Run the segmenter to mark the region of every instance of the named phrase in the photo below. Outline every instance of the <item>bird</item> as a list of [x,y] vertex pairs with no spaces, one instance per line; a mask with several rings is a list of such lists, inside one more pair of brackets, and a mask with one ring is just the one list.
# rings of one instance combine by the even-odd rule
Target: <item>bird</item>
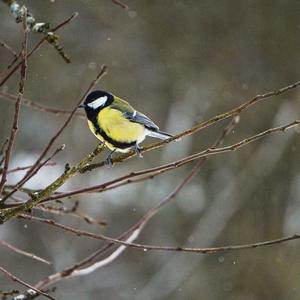
[[159,130],[159,128],[150,118],[134,109],[128,102],[112,94],[112,93],[100,90],[94,90],[87,95],[83,103],[78,107],[84,108],[87,117],[88,127],[92,132],[110,151],[105,160],[105,164],[109,166],[113,164],[112,156],[114,152],[120,152],[125,153],[133,150],[141,157],[142,148],[139,144],[148,136],[164,140],[171,138],[173,135]]

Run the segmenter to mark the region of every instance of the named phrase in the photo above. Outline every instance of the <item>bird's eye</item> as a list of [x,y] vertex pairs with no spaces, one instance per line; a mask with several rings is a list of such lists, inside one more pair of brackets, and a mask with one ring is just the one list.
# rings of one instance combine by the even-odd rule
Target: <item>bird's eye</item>
[[93,101],[87,104],[87,106],[89,106],[91,108],[96,109],[100,107],[105,105],[108,99],[108,97],[106,96],[102,96],[104,97],[100,97]]

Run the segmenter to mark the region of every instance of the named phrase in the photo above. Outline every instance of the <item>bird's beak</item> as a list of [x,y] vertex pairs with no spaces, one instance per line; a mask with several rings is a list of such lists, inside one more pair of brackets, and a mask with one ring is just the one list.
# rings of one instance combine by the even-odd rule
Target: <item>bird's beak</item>
[[77,107],[80,108],[85,108],[87,106],[85,104],[81,104]]

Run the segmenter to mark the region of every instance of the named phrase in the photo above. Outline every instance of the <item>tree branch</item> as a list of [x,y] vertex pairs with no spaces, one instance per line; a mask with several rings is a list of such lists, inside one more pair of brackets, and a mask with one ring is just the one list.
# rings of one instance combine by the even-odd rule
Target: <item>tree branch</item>
[[[3,78],[0,82],[0,87],[15,73],[22,64],[22,62],[20,62]],[[77,14],[79,13],[75,12],[66,20],[51,30],[53,32],[54,32],[70,22],[76,17],[79,15]],[[26,58],[28,58],[39,49],[46,39],[44,36],[38,43],[37,43],[27,55]],[[1,77],[2,78],[4,75],[1,76]]]
[[[48,113],[51,113],[57,116],[61,116],[70,115],[71,113],[72,112],[68,110],[58,109],[40,104],[27,99],[23,98],[22,103],[22,105],[40,111]],[[0,91],[0,98],[7,101],[16,102],[18,97],[14,95],[9,93],[5,93]],[[82,113],[80,113],[76,112],[74,116],[79,117],[85,120],[86,116]]]
[[59,37],[53,33],[50,28],[50,24],[48,23],[41,22],[37,22],[33,16],[29,11],[26,11],[26,15],[23,14],[23,7],[25,6],[22,7],[18,4],[16,0],[2,0],[3,2],[9,6],[11,12],[15,18],[15,19],[17,23],[22,22],[22,18],[24,18],[29,30],[34,31],[32,32],[40,33],[44,35],[44,39],[54,48],[65,61],[65,62],[70,63],[70,58],[65,54],[63,49],[59,43],[58,41]]
[[41,218],[25,214],[20,214],[19,217],[20,218],[46,224],[54,227],[59,228],[69,233],[75,234],[77,236],[82,236],[107,242],[125,246],[127,247],[139,249],[143,251],[147,250],[151,251],[164,251],[196,253],[206,254],[236,250],[241,250],[272,245],[281,243],[293,240],[300,239],[300,235],[296,234],[289,236],[267,241],[238,245],[233,245],[218,247],[196,248],[186,247],[176,246],[178,247],[166,246],[148,245],[128,242],[114,238],[103,235],[97,234],[82,230],[79,230],[74,228],[57,222],[51,219]]
[[0,45],[10,52],[14,57],[15,58],[17,59],[18,58],[18,54],[8,45],[4,42],[5,41],[0,40]]
[[126,10],[128,10],[129,7],[125,4],[119,0],[111,0],[113,3],[125,9]]
[[19,206],[3,210],[4,209],[0,210],[0,224],[6,221],[12,217],[15,216],[21,212],[27,211],[27,210],[31,209],[42,201],[42,200],[50,195],[66,182],[69,179],[79,173],[82,167],[90,163],[97,155],[103,151],[104,145],[98,145],[89,155],[85,157],[77,164],[71,168],[67,165],[66,165],[64,173],[60,176],[52,183],[43,190],[39,192],[32,194],[32,198],[25,203],[20,204]]
[[2,267],[0,265],[0,271],[3,273],[12,280],[17,282],[24,286],[26,286],[28,289],[29,287],[33,296],[35,293],[40,294],[52,300],[56,300],[55,298],[44,292],[36,288],[25,282],[19,278],[8,271]]
[[52,265],[53,264],[49,261],[36,255],[32,253],[27,252],[18,248],[3,240],[0,240],[0,244],[5,247],[6,247],[11,250],[19,254],[26,256],[43,263],[48,265]]
[[[174,169],[201,158],[207,157],[218,154],[222,153],[226,153],[235,151],[242,147],[247,145],[250,143],[265,137],[266,136],[274,133],[283,132],[296,126],[300,125],[300,120],[297,120],[290,123],[277,127],[266,130],[255,135],[240,141],[236,143],[225,147],[217,148],[213,147],[188,156],[176,161],[156,167],[134,172],[128,174],[109,181],[101,184],[68,192],[57,194],[49,197],[43,200],[42,202],[61,199],[67,197],[76,196],[80,194],[94,192],[102,192],[116,188],[125,185],[155,177],[155,176],[163,174],[163,173]],[[86,167],[83,168],[84,172],[90,165],[86,169]],[[141,178],[142,175],[148,175],[143,177]]]
[[[2,175],[0,183],[0,198],[3,191],[4,186],[6,182],[7,172],[11,155],[12,149],[18,128],[18,123],[20,106],[22,101],[22,99],[24,92],[24,87],[26,78],[27,60],[26,58],[27,54],[27,26],[25,20],[23,23],[23,28],[24,36],[22,44],[22,62],[21,75],[19,85],[19,91],[18,98],[15,105],[15,111],[14,115],[13,124],[11,131],[9,140],[5,155],[3,171],[2,170]],[[26,15],[27,11],[25,7],[24,6],[23,12],[24,16]]]

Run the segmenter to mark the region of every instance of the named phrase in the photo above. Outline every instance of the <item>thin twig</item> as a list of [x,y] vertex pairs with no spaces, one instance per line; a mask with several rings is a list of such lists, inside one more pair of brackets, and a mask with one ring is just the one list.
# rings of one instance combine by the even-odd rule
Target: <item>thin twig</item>
[[[65,53],[62,47],[59,42],[59,36],[55,35],[53,31],[51,31],[49,23],[41,22],[37,22],[33,16],[25,7],[26,6],[21,7],[16,0],[1,0],[9,6],[10,11],[13,15],[17,23],[22,21],[26,23],[28,30],[37,33],[42,34],[47,42],[51,45],[66,62],[70,64],[70,59]],[[24,10],[26,9],[26,15],[24,15]]]
[[[0,87],[15,73],[22,64],[22,62],[20,62],[3,78],[0,82]],[[77,14],[79,13],[75,12],[66,20],[51,30],[53,32],[57,31],[59,29],[63,26],[67,24],[73,20],[73,19],[79,15]],[[27,55],[26,58],[29,58],[32,54],[36,52],[46,40],[46,39],[44,36],[32,49]]]
[[27,252],[18,248],[3,240],[0,240],[0,244],[19,254],[29,257],[40,262],[44,263],[48,265],[52,265],[53,264],[49,261],[36,255],[32,253]]
[[129,7],[125,4],[123,3],[119,0],[111,0],[113,3],[119,6],[120,6],[126,10],[128,10]]
[[66,215],[78,218],[81,220],[85,221],[86,223],[91,224],[98,225],[102,227],[107,225],[108,224],[104,221],[100,221],[88,215],[81,212],[77,210],[79,202],[80,201],[76,201],[75,204],[75,208],[73,207],[70,209],[63,207],[55,207],[43,205],[41,205],[35,208],[35,209],[54,214],[62,215]]
[[[28,166],[21,167],[17,167],[12,169],[9,169],[7,172],[7,174],[17,172],[26,170],[32,167],[32,165],[28,165]],[[43,163],[39,165],[41,166],[55,166],[58,164],[54,162],[47,162],[49,163]],[[0,170],[0,175],[2,172],[2,170]]]
[[0,168],[5,159],[5,155],[2,159],[1,157],[3,154],[6,146],[9,140],[9,138],[7,138],[3,143],[0,149]]
[[19,278],[8,271],[4,268],[0,266],[0,271],[2,272],[8,277],[12,280],[17,282],[22,285],[25,286],[30,289],[36,292],[37,293],[42,295],[52,300],[56,300],[55,298],[44,292],[36,288],[25,282]]
[[[34,102],[25,98],[23,98],[22,105],[40,111],[53,114],[56,116],[61,116],[70,115],[71,111],[68,110],[58,109],[48,106],[40,104],[36,102]],[[7,101],[16,102],[17,98],[18,97],[14,95],[9,93],[5,93],[0,91],[0,98]],[[79,117],[86,120],[86,116],[82,113],[76,112],[74,116]]]
[[44,189],[31,195],[31,197],[26,203],[22,203],[18,206],[7,209],[0,209],[0,224],[6,221],[12,217],[20,213],[28,210],[39,204],[43,199],[49,196],[54,192],[68,180],[74,176],[79,174],[82,167],[92,162],[94,158],[102,152],[104,148],[104,144],[100,144],[88,155],[81,160],[81,161],[71,168],[67,163],[64,173],[61,175],[53,182]]
[[97,234],[82,230],[79,230],[69,226],[64,225],[55,221],[51,219],[41,218],[29,215],[24,214],[20,214],[18,218],[29,220],[40,223],[43,223],[54,227],[59,228],[69,233],[75,234],[77,236],[82,236],[111,243],[122,245],[133,248],[139,249],[143,251],[147,250],[160,251],[173,251],[178,252],[199,253],[203,254],[221,252],[235,250],[240,250],[253,248],[270,245],[276,244],[292,240],[300,239],[300,235],[296,234],[290,236],[284,237],[277,239],[260,242],[238,245],[233,245],[218,247],[197,248],[185,247],[160,246],[156,245],[148,245],[133,243],[128,242],[103,235]]
[[5,41],[0,40],[0,45],[10,52],[16,59],[18,56],[18,55],[9,45],[4,42]]
[[[22,62],[21,75],[19,85],[19,91],[18,98],[15,105],[15,111],[14,115],[13,124],[11,131],[9,140],[5,155],[4,165],[1,179],[0,184],[0,197],[2,193],[4,186],[6,182],[7,171],[8,169],[10,158],[18,127],[19,112],[22,99],[24,93],[25,79],[26,81],[27,59],[26,60],[27,53],[27,31],[26,18],[24,18],[23,23],[23,28],[24,36],[22,44]],[[27,11],[24,7],[23,14],[23,16],[26,16]]]
[[0,79],[2,79],[5,75],[18,60],[21,56],[21,50],[17,55],[17,56],[13,58],[11,62],[7,65],[6,69],[3,70],[0,74]]
[[[65,144],[63,144],[53,152],[53,154],[44,161],[40,163],[40,162],[36,165],[34,170],[33,171],[26,179],[23,184],[24,184],[27,182],[44,166],[55,156],[61,151],[63,151],[65,147]],[[18,184],[15,188],[6,195],[4,196],[0,202],[0,207],[4,205],[5,201],[15,193],[21,186],[18,186]],[[32,165],[29,170],[34,167]]]

